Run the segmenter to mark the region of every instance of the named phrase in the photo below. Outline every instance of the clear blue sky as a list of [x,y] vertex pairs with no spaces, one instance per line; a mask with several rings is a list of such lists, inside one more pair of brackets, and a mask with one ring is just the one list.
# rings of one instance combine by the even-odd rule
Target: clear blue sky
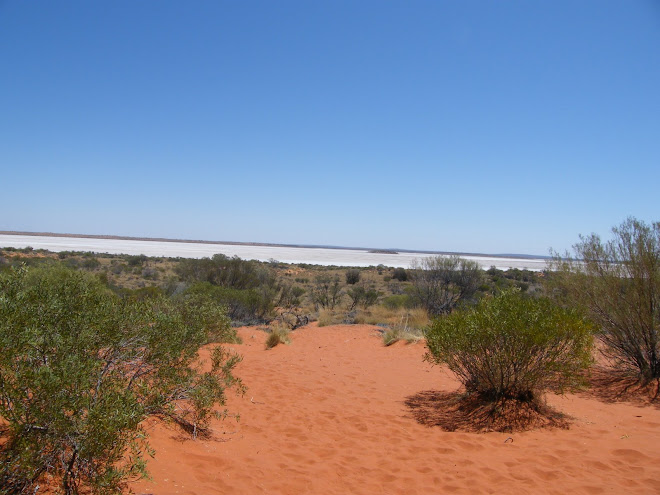
[[549,248],[564,250],[590,231],[605,235],[630,214],[648,222],[660,219],[660,2],[651,0],[352,1],[34,1],[0,0],[0,230],[39,231],[503,253],[547,254]]

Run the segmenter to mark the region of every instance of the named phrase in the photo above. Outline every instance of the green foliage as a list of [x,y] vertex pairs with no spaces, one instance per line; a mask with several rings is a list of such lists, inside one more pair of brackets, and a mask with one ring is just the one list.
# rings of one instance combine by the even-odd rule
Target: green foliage
[[223,404],[225,388],[240,384],[231,372],[241,358],[218,347],[213,348],[210,367],[204,372],[198,362],[198,350],[207,338],[207,324],[218,315],[206,313],[204,307],[176,305],[163,298],[132,299],[118,297],[100,283],[97,277],[60,268],[49,268],[13,270],[0,276],[0,416],[7,425],[0,460],[0,485],[5,493],[32,493],[47,473],[59,480],[64,494],[75,494],[87,486],[95,493],[117,493],[125,480],[145,475],[144,453],[150,453],[140,423],[147,417],[155,415],[171,419],[195,433],[206,429],[216,404]]
[[155,286],[150,286],[131,290],[133,289],[121,288],[118,292],[121,297],[131,299],[135,301],[143,301],[149,299],[157,299],[165,296],[165,291],[159,287]]
[[464,385],[467,391],[493,402],[503,399],[514,399],[520,401],[531,401],[541,392],[551,386],[572,387],[580,384],[581,372],[591,363],[592,337],[592,325],[577,312],[564,309],[545,299],[534,299],[522,297],[518,291],[507,291],[496,297],[484,299],[475,307],[438,318],[432,324],[426,335],[428,351],[426,359],[435,363],[445,363]]
[[147,255],[141,254],[139,255],[130,255],[126,256],[126,258],[127,262],[130,267],[141,267],[148,259]]
[[556,290],[554,295],[569,305],[577,305],[585,309],[600,328],[600,337],[606,346],[604,352],[615,361],[617,369],[638,375],[645,381],[660,378],[660,221],[649,225],[630,217],[618,227],[613,228],[613,239],[605,243],[595,234],[585,237],[580,236],[581,241],[574,246],[574,255],[566,254],[564,258],[555,255],[553,268],[557,271],[549,277]]
[[366,288],[360,285],[361,286],[356,286],[348,290],[347,293],[351,301],[349,308],[349,310],[354,310],[358,305],[365,309],[375,305],[380,295],[380,292],[373,288]]
[[243,324],[255,324],[262,323],[271,319],[274,308],[282,289],[272,269],[255,261],[243,260],[237,257],[229,258],[219,253],[210,258],[181,260],[176,269],[180,276],[186,281],[194,284],[189,290],[196,293],[206,292],[218,303],[226,306],[228,315],[233,321]]
[[277,288],[277,281],[271,269],[256,262],[235,257],[230,258],[221,254],[216,254],[212,258],[194,259],[182,259],[176,269],[180,276],[188,282],[207,282],[213,285],[241,290],[254,289],[261,287]]
[[409,295],[405,294],[400,294],[396,295],[393,295],[386,297],[381,301],[384,307],[390,310],[396,310],[404,308],[410,309],[414,306],[414,302]]
[[94,257],[88,257],[90,258],[85,258],[83,262],[82,263],[82,268],[88,270],[93,270],[97,269],[100,265],[100,264],[99,260]]
[[233,321],[245,324],[258,324],[269,320],[274,308],[275,294],[266,287],[242,290],[226,287],[215,286],[207,282],[203,282],[192,285],[181,295],[185,299],[207,302],[226,309],[227,316]]
[[411,295],[419,306],[425,309],[431,317],[450,313],[461,302],[469,302],[480,286],[483,275],[478,263],[455,256],[437,256],[416,260],[413,264],[410,276],[412,280],[412,288]]
[[349,285],[353,285],[359,282],[360,280],[360,270],[356,269],[348,269],[345,274],[346,282]]
[[302,301],[302,297],[305,292],[303,288],[298,286],[294,286],[290,284],[282,284],[282,286],[279,298],[278,305],[284,308],[289,308],[296,307],[300,306]]

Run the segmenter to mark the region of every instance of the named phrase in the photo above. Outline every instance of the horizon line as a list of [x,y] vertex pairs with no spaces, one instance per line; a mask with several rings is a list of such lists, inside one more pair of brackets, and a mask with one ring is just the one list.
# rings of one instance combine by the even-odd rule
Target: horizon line
[[121,240],[128,240],[154,242],[172,242],[198,244],[208,244],[248,246],[279,247],[318,249],[354,250],[375,251],[389,251],[396,255],[398,252],[409,253],[478,256],[505,258],[550,259],[550,256],[528,254],[508,253],[493,254],[487,253],[461,252],[391,248],[358,247],[314,244],[298,244],[255,242],[182,239],[155,237],[128,236],[109,234],[82,234],[46,232],[10,231],[0,230],[0,235],[17,235],[55,237],[83,238]]

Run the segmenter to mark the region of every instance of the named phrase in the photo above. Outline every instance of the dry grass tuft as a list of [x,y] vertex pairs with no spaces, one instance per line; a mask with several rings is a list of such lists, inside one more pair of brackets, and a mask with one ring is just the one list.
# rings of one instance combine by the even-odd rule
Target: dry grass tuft
[[388,346],[400,340],[403,340],[409,343],[415,343],[424,339],[424,330],[429,323],[428,317],[425,311],[421,309],[412,309],[408,310],[404,309],[391,310],[384,307],[379,307],[369,312],[366,311],[356,317],[368,324],[384,324],[388,326],[387,330],[383,334],[384,345]]
[[355,318],[355,323],[377,325],[386,325],[393,327],[404,324],[410,328],[422,329],[428,325],[430,321],[425,311],[421,308],[409,309],[402,308],[394,309],[389,309],[383,306],[375,306],[366,310],[359,311]]
[[341,311],[336,311],[328,309],[323,309],[319,311],[318,322],[318,326],[320,327],[333,325],[344,324],[346,319],[346,313]]
[[285,325],[279,324],[275,324],[269,328],[269,334],[266,340],[265,345],[265,350],[271,349],[281,343],[284,344],[290,344],[289,329]]

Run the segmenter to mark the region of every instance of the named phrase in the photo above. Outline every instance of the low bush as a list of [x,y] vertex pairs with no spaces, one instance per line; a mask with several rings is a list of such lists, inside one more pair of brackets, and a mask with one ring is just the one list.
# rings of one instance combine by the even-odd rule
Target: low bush
[[360,285],[359,285],[347,290],[347,294],[350,300],[349,310],[352,310],[359,306],[365,309],[369,308],[371,306],[375,305],[380,295],[380,292],[373,288],[366,288]]
[[226,287],[215,286],[207,282],[201,282],[190,287],[182,294],[183,298],[201,298],[226,308],[227,315],[232,321],[244,324],[259,324],[270,320],[274,309],[274,294],[266,288],[246,289],[237,289]]
[[582,372],[591,364],[592,338],[592,325],[579,313],[558,307],[548,300],[525,298],[518,291],[510,290],[496,297],[482,300],[476,307],[438,318],[432,324],[426,335],[428,351],[424,359],[436,363],[445,363],[464,385],[468,394],[476,395],[485,402],[497,402],[511,400],[522,402],[534,402],[543,391],[551,387],[561,390],[579,385],[582,381]]
[[410,309],[414,307],[414,302],[409,295],[405,294],[398,295],[393,295],[386,297],[381,301],[384,307],[391,310],[395,310],[399,309],[406,308]]

